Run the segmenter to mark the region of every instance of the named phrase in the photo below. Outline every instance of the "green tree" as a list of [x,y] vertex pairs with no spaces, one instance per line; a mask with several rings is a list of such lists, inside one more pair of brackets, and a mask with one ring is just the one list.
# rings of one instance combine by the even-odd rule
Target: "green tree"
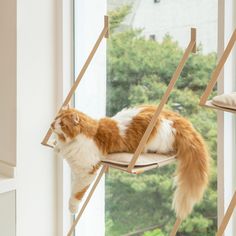
[[[183,50],[168,34],[161,43],[145,39],[142,35],[140,30],[131,29],[127,29],[123,31],[115,31],[116,27],[120,24],[128,12],[128,8],[124,7],[110,14],[116,17],[116,20],[111,19],[112,34],[108,43],[108,49],[107,114],[111,116],[121,109],[125,107],[141,104],[158,104],[183,54]],[[106,179],[106,236],[119,236],[145,228],[154,225],[160,225],[161,231],[146,232],[143,236],[162,235],[168,235],[172,227],[175,220],[175,215],[171,208],[171,204],[173,195],[173,174],[175,169],[175,165],[171,165],[160,169],[147,172],[139,176],[134,176],[114,170],[110,171]],[[204,55],[199,48],[197,55],[192,55],[188,61],[169,99],[167,107],[179,113],[188,118],[207,141],[212,158],[212,177],[207,191],[201,204],[197,205],[192,213],[182,224],[180,230],[181,235],[190,236],[212,236],[215,234],[217,217],[216,206],[217,199],[216,190],[216,115],[214,111],[205,109],[198,107],[199,97],[209,80],[211,72],[215,65],[216,61],[216,57],[215,53]]]
[[146,234],[145,232],[143,236],[165,236],[160,229],[155,229],[157,230],[149,231],[147,231]]

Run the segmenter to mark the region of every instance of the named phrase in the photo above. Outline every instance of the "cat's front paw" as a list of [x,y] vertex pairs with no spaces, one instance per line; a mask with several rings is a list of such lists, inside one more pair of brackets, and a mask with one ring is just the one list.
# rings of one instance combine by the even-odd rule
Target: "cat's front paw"
[[76,214],[78,212],[78,208],[79,204],[78,200],[77,200],[73,198],[71,198],[69,202],[69,209],[71,213],[72,214]]

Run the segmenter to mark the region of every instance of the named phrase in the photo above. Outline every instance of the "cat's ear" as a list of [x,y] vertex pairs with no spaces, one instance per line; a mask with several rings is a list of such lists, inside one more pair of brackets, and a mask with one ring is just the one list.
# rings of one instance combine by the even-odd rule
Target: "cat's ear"
[[75,125],[78,125],[79,123],[79,119],[80,121],[79,115],[77,113],[73,113],[72,116],[73,121]]
[[69,110],[70,109],[70,105],[68,104],[64,106],[60,109],[63,111]]

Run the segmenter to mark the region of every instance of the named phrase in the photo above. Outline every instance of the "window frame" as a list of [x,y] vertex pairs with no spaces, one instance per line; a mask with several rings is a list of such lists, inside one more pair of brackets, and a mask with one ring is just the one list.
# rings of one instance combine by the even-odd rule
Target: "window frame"
[[[73,1],[60,0],[57,4],[57,14],[58,28],[56,29],[58,37],[57,51],[58,57],[57,65],[60,70],[57,75],[58,77],[57,99],[58,103],[57,104],[58,110],[72,85],[73,81]],[[72,222],[72,217],[68,209],[68,203],[71,190],[71,172],[67,164],[61,159],[57,159],[57,197],[58,195],[57,204],[58,211],[57,218],[57,236],[63,236],[67,234]]]
[[[68,1],[64,0],[59,0],[57,7],[58,16],[57,14],[58,25],[57,34],[58,34],[59,42],[57,46],[58,56],[58,68],[62,68],[58,73],[58,108],[66,96],[78,74],[78,69],[80,69],[83,63],[75,52],[76,48],[75,42],[77,35],[80,33],[75,24],[75,7],[79,7],[82,9],[86,8],[86,0],[79,0],[79,6],[76,6],[76,0],[72,0]],[[57,230],[57,235],[62,236],[67,235],[68,232],[74,219],[71,215],[68,209],[68,205],[71,189],[71,170],[65,161],[58,159],[58,182],[57,187],[58,197],[57,201],[58,209],[58,216],[57,221],[58,225]],[[87,235],[89,229],[98,230],[99,226],[100,228],[99,232],[104,232],[95,235],[101,236],[105,235],[105,214],[104,216],[104,220],[96,220],[92,228],[90,219],[95,213],[91,209],[93,208],[92,204],[98,205],[98,201],[102,207],[96,211],[96,215],[102,209],[103,213],[105,212],[104,208],[105,208],[104,180],[101,181],[98,187],[100,189],[95,192],[80,221],[77,225],[75,235]],[[102,30],[104,17],[106,12],[101,12],[101,18],[102,24],[98,31]],[[100,107],[100,113],[105,115],[105,108]],[[78,108],[75,101],[76,95],[72,101],[72,105]],[[91,37],[93,42],[96,40],[98,35],[97,34]],[[88,40],[82,32],[79,37],[83,37],[83,40]],[[88,57],[89,51],[86,51],[84,55]],[[84,77],[81,83],[85,80],[88,81]],[[106,85],[105,82],[102,86]],[[80,85],[78,89],[80,91]],[[83,102],[83,99],[79,100]],[[101,198],[104,203],[101,202]],[[84,30],[83,26],[80,25]]]
[[[218,130],[217,145],[217,156],[218,160],[217,171],[218,175],[217,176],[218,200],[218,226],[221,222],[230,201],[236,188],[236,177],[235,172],[233,168],[236,164],[235,156],[236,150],[235,146],[236,140],[236,119],[235,115],[225,112],[217,111],[217,126]],[[227,43],[236,26],[236,4],[234,0],[218,0],[218,56],[221,56]],[[234,91],[236,91],[236,69],[234,65],[236,64],[236,49],[235,46],[223,69],[219,77],[218,82],[218,94]],[[230,236],[236,234],[236,215],[229,223],[225,232],[225,236]]]

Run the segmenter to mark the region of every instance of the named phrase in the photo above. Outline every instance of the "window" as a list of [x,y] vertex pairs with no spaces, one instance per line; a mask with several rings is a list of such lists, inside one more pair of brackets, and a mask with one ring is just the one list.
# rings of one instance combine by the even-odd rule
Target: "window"
[[[217,199],[217,181],[216,170],[217,158],[216,145],[217,131],[216,112],[198,107],[199,98],[206,86],[216,63],[217,49],[217,14],[218,4],[217,0],[201,1],[165,1],[154,8],[151,1],[139,1],[138,5],[136,1],[116,1],[108,0],[108,7],[111,11],[110,16],[116,16],[116,23],[120,21],[119,25],[111,26],[111,36],[109,40],[107,58],[108,62],[107,75],[107,115],[110,116],[125,107],[146,103],[157,104],[162,96],[169,81],[189,40],[190,27],[197,27],[197,37],[198,51],[196,55],[191,56],[178,81],[168,103],[169,108],[187,117],[204,137],[208,144],[212,158],[213,175],[208,189],[201,204],[195,207],[194,211],[182,225],[181,234],[194,236],[205,235],[213,235],[217,227],[217,209],[216,205]],[[174,223],[175,215],[171,208],[173,190],[172,185],[175,166],[172,165],[148,172],[138,176],[131,176],[111,169],[106,178],[106,235],[140,235],[144,236],[155,235],[168,235]],[[157,34],[157,41],[148,40]]]
[[[216,195],[216,157],[220,163],[218,169],[218,177],[220,181],[218,189],[219,193],[218,214],[220,218],[232,195],[235,183],[235,178],[232,166],[235,166],[233,143],[235,139],[235,118],[228,114],[218,114],[218,120],[222,119],[223,123],[219,122],[218,129],[224,133],[221,137],[218,147],[218,158],[216,151],[216,113],[209,110],[203,111],[197,105],[196,98],[190,90],[200,95],[216,61],[216,51],[223,51],[217,48],[217,28],[223,31],[218,32],[219,45],[224,45],[235,26],[235,12],[231,9],[236,9],[232,0],[226,1],[226,6],[222,8],[223,1],[219,0],[219,20],[217,15],[218,7],[218,1],[186,1],[184,5],[183,2],[167,0],[161,4],[156,5],[155,10],[150,7],[153,3],[149,1],[141,1],[127,0],[122,1],[108,0],[108,10],[118,11],[118,27],[114,29],[109,40],[107,56],[108,62],[107,73],[108,77],[107,86],[107,115],[112,115],[123,107],[151,101],[157,103],[162,93],[166,83],[172,74],[179,56],[168,62],[167,56],[162,58],[166,64],[162,67],[169,66],[169,71],[164,71],[165,68],[161,68],[163,73],[158,74],[155,66],[159,61],[151,60],[154,64],[147,65],[140,74],[140,64],[131,71],[121,71],[129,68],[129,64],[124,62],[119,74],[115,67],[121,65],[113,65],[110,58],[119,54],[120,50],[129,48],[133,54],[132,63],[144,62],[136,56],[135,51],[139,49],[130,47],[128,39],[139,34],[145,44],[150,35],[157,35],[157,42],[150,42],[161,46],[165,43],[174,47],[181,54],[181,50],[187,45],[190,27],[195,26],[198,31],[198,46],[200,51],[197,55],[192,57],[183,73],[183,77],[179,80],[175,94],[170,100],[169,105],[172,109],[188,116],[204,136],[211,137],[208,141],[214,161],[214,170],[209,190],[205,196],[202,205],[196,207],[194,212],[183,227],[187,235],[194,235],[187,231],[187,225],[193,225],[195,220],[200,225],[206,224],[207,231],[205,235],[214,235],[217,223]],[[150,235],[149,231],[154,231],[158,236],[168,231],[174,220],[174,216],[170,209],[171,196],[165,193],[173,193],[171,176],[173,172],[173,167],[166,167],[157,171],[150,172],[142,176],[134,177],[111,170],[106,180],[106,209],[105,216],[107,236],[139,232],[145,236]],[[74,0],[75,18],[75,69],[80,68],[102,26],[106,3],[80,1]],[[105,114],[105,82],[105,71],[97,74],[96,65],[103,65],[99,68],[106,68],[104,61],[100,64],[99,59],[104,58],[105,46],[98,53],[76,95],[76,107],[96,117]],[[77,235],[94,235],[90,225],[102,225],[101,230],[96,231],[96,235],[104,235],[103,221],[104,213],[104,198],[103,185],[94,197],[95,201],[90,203],[76,230]],[[230,70],[226,70],[225,75],[230,75],[231,83],[219,82],[219,90],[225,89],[230,91],[235,83],[235,68],[232,63],[236,59],[232,57],[229,63]],[[226,236],[234,235],[236,223],[234,219],[234,224],[227,229]],[[119,45],[119,40],[114,44],[115,39],[120,34],[127,40]],[[129,84],[131,77],[141,79],[135,85]],[[185,87],[188,82],[187,96],[182,98],[182,92]],[[175,14],[170,13],[168,4],[174,4]],[[143,188],[149,189],[150,194],[144,194]],[[191,110],[197,106],[196,116]],[[194,78],[192,73],[197,73],[198,80]],[[180,17],[179,21],[175,20],[176,15]],[[144,179],[154,178],[153,182]],[[142,29],[140,33],[133,29]],[[96,98],[101,106],[97,106]],[[227,163],[223,157],[227,155]],[[154,83],[156,89],[151,89]],[[224,146],[227,142],[227,151]],[[189,74],[191,68],[195,69]],[[97,83],[97,78],[102,79]],[[93,86],[91,81],[96,81]],[[148,198],[148,203],[143,200]],[[224,172],[220,166],[224,166]],[[143,217],[141,222],[139,215]],[[166,51],[162,51],[163,56]]]

